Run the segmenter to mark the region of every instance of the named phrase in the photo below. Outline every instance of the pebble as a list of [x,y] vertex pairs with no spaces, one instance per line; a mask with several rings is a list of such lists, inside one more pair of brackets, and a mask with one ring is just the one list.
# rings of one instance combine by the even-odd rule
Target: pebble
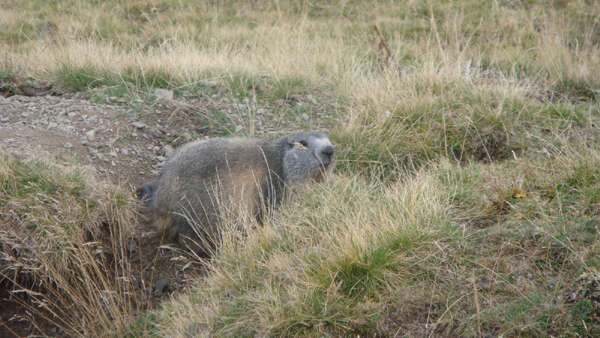
[[95,134],[96,130],[94,129],[87,131],[86,134],[87,140],[92,141],[94,141],[95,137]]
[[203,80],[205,81],[200,81],[199,84],[203,86],[211,88],[215,88],[217,87],[217,83],[213,81]]
[[143,129],[147,127],[148,126],[144,123],[140,122],[133,122],[132,125],[133,126],[138,129]]
[[170,157],[174,151],[174,148],[170,145],[165,145],[163,149],[166,157]]
[[75,133],[76,128],[72,126],[68,125],[64,125],[57,128],[60,130],[69,133]]
[[67,143],[64,144],[64,147],[68,149],[73,147],[73,146],[72,144],[67,142]]
[[157,88],[154,91],[154,95],[157,99],[164,100],[172,100],[174,95],[173,96],[173,91],[165,89]]

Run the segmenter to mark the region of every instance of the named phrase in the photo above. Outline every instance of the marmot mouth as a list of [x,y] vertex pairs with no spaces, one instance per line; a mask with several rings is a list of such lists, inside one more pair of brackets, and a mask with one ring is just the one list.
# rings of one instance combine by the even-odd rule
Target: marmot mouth
[[328,170],[332,165],[335,161],[335,159],[333,156],[330,158],[326,158],[328,159],[322,160],[320,161],[322,165],[322,167],[326,170]]
[[334,158],[330,159],[332,160],[328,160],[324,161],[320,160],[321,166],[320,166],[314,171],[313,178],[315,181],[321,183],[325,181],[328,174],[331,170],[334,163],[335,163]]

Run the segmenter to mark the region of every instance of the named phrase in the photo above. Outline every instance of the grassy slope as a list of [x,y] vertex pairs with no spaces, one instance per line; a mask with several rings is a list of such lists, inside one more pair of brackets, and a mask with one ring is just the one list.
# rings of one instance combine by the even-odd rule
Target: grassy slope
[[155,322],[163,333],[175,331],[179,336],[210,332],[232,336],[363,333],[391,335],[395,332],[411,335],[533,335],[598,334],[598,269],[600,249],[598,238],[598,187],[600,177],[598,153],[591,151],[582,156],[571,153],[549,161],[525,163],[516,160],[496,165],[474,164],[460,168],[446,163],[415,175],[408,175],[391,185],[356,177],[337,176],[330,185],[313,189],[299,202],[286,206],[274,221],[261,230],[251,234],[245,244],[226,242],[203,286],[165,306]]
[[[206,91],[203,80],[217,81],[220,94],[239,98],[254,97],[264,102],[309,94],[319,101],[337,101],[339,124],[331,133],[339,148],[338,174],[330,184],[313,189],[242,243],[226,243],[201,289],[194,290],[148,317],[151,332],[241,334],[310,334],[352,332],[465,335],[493,334],[528,335],[598,334],[600,325],[598,240],[598,143],[600,47],[600,5],[592,1],[463,1],[459,3],[442,1],[379,1],[368,4],[361,1],[307,2],[214,2],[156,0],[87,2],[10,1],[0,6],[0,40],[7,49],[0,63],[1,74],[29,75],[105,95],[145,95],[151,87],[165,87],[196,96]],[[377,24],[392,50],[393,58],[387,61],[372,25]],[[142,317],[132,328],[134,334],[149,333]]]
[[127,248],[131,248],[131,226],[136,223],[135,201],[129,192],[96,181],[82,169],[59,167],[43,160],[23,161],[0,153],[0,288],[15,291],[12,297],[15,302],[22,301],[28,312],[37,314],[53,323],[64,334],[90,336],[100,332],[113,333],[127,325],[132,319],[133,314],[145,305],[136,304],[138,286],[138,272],[131,267]]

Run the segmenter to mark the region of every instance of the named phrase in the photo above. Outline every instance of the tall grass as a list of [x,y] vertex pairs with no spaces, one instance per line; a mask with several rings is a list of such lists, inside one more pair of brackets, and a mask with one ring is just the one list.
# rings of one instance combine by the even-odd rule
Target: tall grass
[[[303,202],[289,203],[274,220],[263,227],[249,232],[247,237],[233,236],[225,238],[218,254],[211,264],[205,287],[167,306],[160,319],[161,325],[167,325],[164,333],[180,335],[195,335],[204,330],[219,335],[294,335],[317,331],[341,333],[355,327],[368,329],[369,323],[363,321],[369,316],[376,316],[383,310],[377,302],[370,301],[387,282],[388,273],[406,274],[401,262],[432,242],[448,224],[448,200],[444,199],[429,176],[421,175],[409,183],[386,187],[376,182],[370,183],[359,177],[335,177],[334,183],[312,189],[304,194]],[[229,297],[222,297],[225,291]]]
[[134,247],[131,228],[135,223],[135,203],[129,193],[92,180],[91,176],[80,169],[60,168],[42,161],[24,161],[2,155],[0,163],[0,246],[2,253],[0,264],[0,285],[10,291],[17,302],[22,304],[34,318],[43,318],[53,326],[61,329],[63,334],[88,336],[120,332],[132,320],[131,316],[146,305],[138,302],[142,293],[140,289],[140,274],[132,263],[130,250]]
[[[161,1],[105,2],[64,2],[48,5],[34,2],[10,2],[0,7],[5,33],[0,38],[6,47],[0,66],[24,75],[52,79],[72,88],[81,89],[105,86],[124,86],[129,91],[147,91],[155,87],[167,87],[196,93],[202,80],[211,80],[220,84],[224,94],[240,98],[257,96],[267,102],[299,94],[312,94],[320,101],[339,101],[341,109],[336,114],[344,124],[335,131],[336,139],[347,144],[340,166],[350,171],[384,171],[383,176],[396,164],[412,166],[442,157],[464,160],[486,160],[505,159],[537,145],[530,139],[541,137],[536,129],[551,129],[555,133],[564,132],[546,121],[547,110],[557,104],[565,104],[567,110],[576,109],[574,105],[595,100],[599,83],[594,71],[600,67],[600,54],[597,39],[599,4],[582,1],[532,1],[527,3],[463,1],[459,3],[409,1],[403,2],[376,1],[369,4],[357,1],[311,2],[289,3]],[[380,45],[374,26],[378,26],[392,53],[391,59]],[[525,132],[521,126],[535,127]]]
[[203,285],[169,303],[150,320],[154,333],[172,336],[218,335],[241,336],[393,334],[445,336],[598,334],[597,312],[600,304],[592,296],[598,282],[597,181],[597,152],[589,150],[582,152],[572,150],[549,161],[519,162],[458,166],[445,162],[386,184],[357,177],[338,176],[327,186],[313,187],[297,201],[287,204],[265,227],[249,231],[246,236],[230,232],[213,261]]

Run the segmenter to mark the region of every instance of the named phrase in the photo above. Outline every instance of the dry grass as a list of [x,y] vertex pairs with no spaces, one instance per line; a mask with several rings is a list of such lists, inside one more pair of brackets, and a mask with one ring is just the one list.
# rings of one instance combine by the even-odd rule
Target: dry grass
[[[366,319],[381,312],[380,303],[366,300],[377,296],[379,289],[387,284],[387,273],[392,266],[397,267],[428,243],[437,238],[448,221],[449,203],[442,198],[431,176],[420,175],[407,184],[401,183],[388,187],[356,177],[335,177],[335,181],[326,186],[316,187],[304,194],[304,203],[290,203],[278,214],[276,219],[259,230],[250,231],[247,238],[237,235],[225,238],[219,253],[211,265],[211,271],[204,287],[165,307],[160,326],[166,325],[163,334],[196,335],[204,331],[219,335],[276,335],[306,334],[311,329],[340,333],[352,328],[369,327]],[[401,267],[396,273],[402,275],[408,272]],[[371,208],[360,208],[367,204]],[[338,203],[327,203],[334,200]]]
[[[177,95],[219,95],[235,100],[256,99],[264,103],[311,95],[318,102],[336,102],[338,124],[330,132],[338,147],[339,161],[336,179],[326,186],[315,187],[276,214],[262,229],[228,234],[201,287],[138,319],[127,331],[133,335],[328,335],[357,334],[450,336],[511,335],[600,335],[598,210],[600,182],[598,144],[600,70],[600,4],[593,1],[370,1],[224,1],[202,2],[188,0],[23,2],[14,0],[0,4],[0,79],[15,74],[49,80],[79,90],[110,91],[143,96],[156,86],[174,89]],[[379,46],[380,38],[372,27],[376,24],[390,49],[391,57]],[[206,79],[218,83],[214,92],[205,85]],[[13,177],[0,166],[0,177]],[[106,330],[125,325],[126,319]]]
[[[384,176],[397,165],[413,167],[444,156],[458,160],[492,160],[505,159],[537,147],[536,140],[544,135],[538,129],[550,129],[559,135],[576,118],[571,112],[585,110],[594,116],[578,123],[594,124],[597,106],[578,107],[582,103],[594,101],[600,86],[594,70],[600,68],[600,53],[598,48],[599,4],[582,1],[561,1],[520,3],[511,1],[446,3],[413,1],[398,3],[379,1],[369,4],[357,1],[283,3],[277,2],[241,2],[209,3],[192,1],[64,2],[48,5],[40,1],[9,2],[0,7],[5,28],[0,36],[5,48],[0,64],[7,72],[52,80],[77,89],[100,88],[112,93],[137,95],[155,87],[173,88],[179,93],[202,95],[207,91],[203,81],[209,80],[220,84],[220,94],[241,99],[256,96],[266,102],[310,93],[320,102],[341,102],[338,116],[345,123],[334,131],[335,139],[346,145],[340,165],[351,173],[381,171]],[[390,60],[378,45],[380,38],[372,28],[377,24],[392,52]],[[549,120],[548,110],[560,110],[554,120],[567,120],[561,125]]]
[[[139,272],[131,265],[129,251],[133,245],[131,227],[135,222],[135,202],[129,193],[94,182],[90,176],[80,169],[60,168],[42,161],[23,161],[2,155],[0,162],[0,280],[2,287],[10,290],[15,302],[22,304],[34,318],[43,318],[53,326],[60,328],[63,334],[87,336],[120,332],[132,319],[133,315],[146,305],[139,303]],[[43,325],[39,328],[43,334],[49,334],[47,325]]]
[[154,333],[171,336],[215,335],[220,336],[340,335],[354,334],[453,336],[506,335],[598,335],[600,303],[598,299],[598,255],[600,251],[597,189],[600,177],[598,152],[587,149],[583,152],[570,151],[551,160],[490,165],[473,164],[461,167],[445,163],[414,174],[404,176],[391,185],[358,177],[338,177],[326,186],[314,187],[297,202],[287,204],[268,225],[248,232],[247,238],[232,231],[213,261],[202,286],[164,306],[151,321]]

